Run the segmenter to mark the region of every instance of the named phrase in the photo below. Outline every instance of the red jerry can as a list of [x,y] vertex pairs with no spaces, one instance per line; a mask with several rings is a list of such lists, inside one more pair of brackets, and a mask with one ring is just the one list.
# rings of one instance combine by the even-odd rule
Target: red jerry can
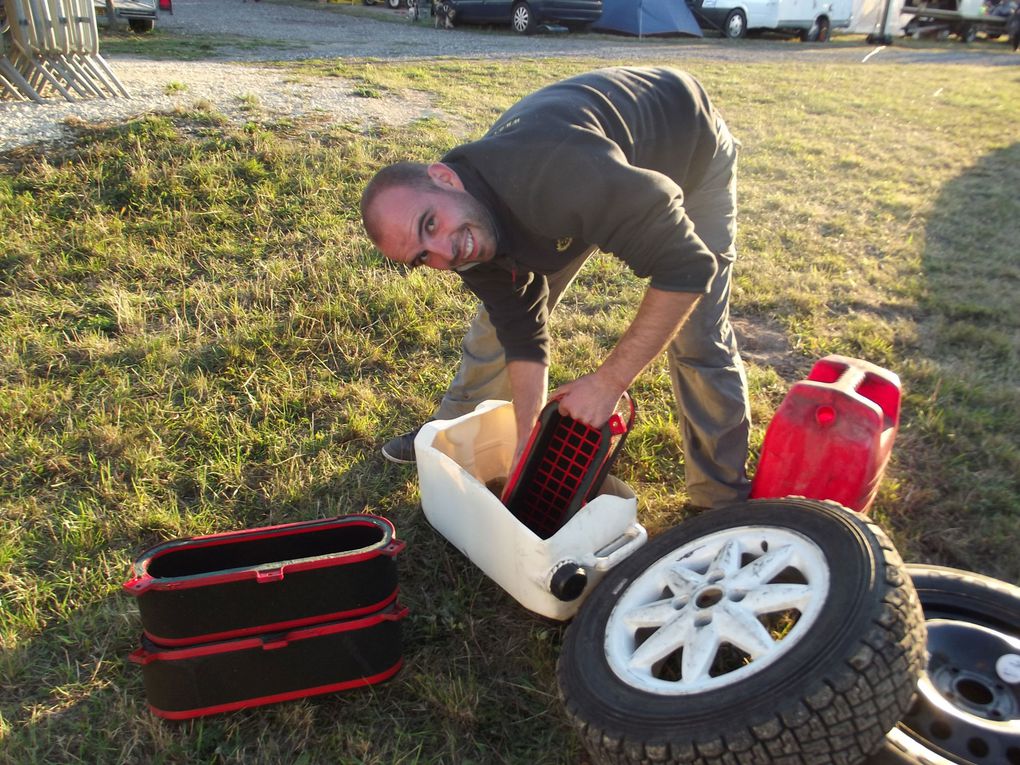
[[898,375],[868,362],[832,354],[816,362],[807,379],[793,385],[767,428],[757,469],[752,484],[751,497],[801,496],[812,499],[832,500],[859,512],[866,512],[873,501],[892,449],[898,427],[901,391]]

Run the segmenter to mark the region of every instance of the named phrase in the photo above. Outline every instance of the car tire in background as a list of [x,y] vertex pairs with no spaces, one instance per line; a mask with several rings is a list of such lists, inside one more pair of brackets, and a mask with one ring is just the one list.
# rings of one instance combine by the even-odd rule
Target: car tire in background
[[533,11],[527,2],[518,2],[513,5],[512,12],[511,25],[516,33],[528,35],[532,34],[535,30],[536,24]]
[[809,29],[801,29],[799,37],[802,42],[829,42],[831,38],[831,28],[829,18],[822,16],[817,18]]
[[152,32],[154,25],[154,20],[150,19],[140,19],[132,18],[128,20],[128,25],[132,32],[139,34],[146,34]]
[[869,760],[867,765],[1020,765],[1020,587],[971,572],[942,567],[912,564],[907,567],[921,603],[927,626],[928,666],[919,683],[917,697],[909,710],[889,735],[886,747]]
[[613,763],[680,762],[708,765],[769,763],[810,753],[811,762],[858,763],[881,744],[886,733],[907,710],[924,663],[924,619],[913,587],[890,540],[867,519],[833,503],[791,498],[752,501],[701,514],[663,533],[610,571],[586,602],[567,631],[556,675],[567,713],[595,761]]
[[739,39],[745,37],[747,33],[747,24],[746,17],[743,11],[739,9],[733,9],[727,16],[722,27],[722,32],[727,38],[734,39]]

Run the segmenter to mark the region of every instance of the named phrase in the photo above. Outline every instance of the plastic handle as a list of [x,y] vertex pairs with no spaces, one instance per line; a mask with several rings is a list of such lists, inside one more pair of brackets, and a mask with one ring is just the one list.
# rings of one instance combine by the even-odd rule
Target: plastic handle
[[282,568],[275,568],[277,569],[263,570],[256,571],[256,582],[260,584],[282,581],[284,577],[284,572]]
[[608,423],[612,435],[616,436],[626,434],[630,429],[633,424],[636,413],[636,406],[633,399],[628,392],[625,391],[622,397],[625,401],[629,411],[628,412],[626,421],[619,413],[614,412]]
[[599,571],[606,571],[616,565],[634,552],[647,541],[647,530],[639,523],[635,523],[611,544],[624,540],[626,541],[607,555],[595,557],[594,568]]
[[382,549],[382,553],[387,556],[392,558],[395,557],[405,549],[406,543],[404,540],[393,538],[389,544],[384,548]]
[[147,664],[149,653],[143,648],[139,648],[132,652],[128,657],[131,662],[141,665]]
[[136,595],[140,595],[152,586],[154,579],[147,575],[134,577],[123,583],[122,587],[131,594]]
[[393,609],[389,611],[380,614],[380,619],[387,621],[398,621],[403,619],[409,614],[409,608],[403,604],[397,603]]

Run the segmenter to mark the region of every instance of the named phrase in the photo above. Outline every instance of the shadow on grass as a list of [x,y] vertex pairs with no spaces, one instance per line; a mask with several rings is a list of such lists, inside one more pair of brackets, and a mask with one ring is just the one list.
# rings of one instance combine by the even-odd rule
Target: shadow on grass
[[1020,313],[1020,259],[1017,255],[1020,235],[1020,142],[987,155],[943,186],[924,229],[925,244],[922,267],[927,289],[920,352],[906,359],[904,415],[909,419],[898,459],[915,487],[908,492],[901,525],[915,535],[916,549],[924,561],[970,569],[1010,581],[1020,581],[1020,559],[1016,555],[1016,541],[1020,536]]

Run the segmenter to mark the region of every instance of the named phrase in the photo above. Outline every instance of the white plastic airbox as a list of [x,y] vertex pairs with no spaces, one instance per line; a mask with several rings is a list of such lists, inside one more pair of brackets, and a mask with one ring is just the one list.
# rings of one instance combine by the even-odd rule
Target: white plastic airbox
[[637,498],[627,485],[610,474],[597,495],[546,540],[539,537],[512,514],[488,487],[505,483],[516,443],[516,429],[512,402],[486,401],[471,413],[452,420],[435,420],[424,425],[414,441],[423,511],[433,527],[525,608],[555,620],[569,620],[605,573],[640,547],[647,539],[646,529],[636,521]]

